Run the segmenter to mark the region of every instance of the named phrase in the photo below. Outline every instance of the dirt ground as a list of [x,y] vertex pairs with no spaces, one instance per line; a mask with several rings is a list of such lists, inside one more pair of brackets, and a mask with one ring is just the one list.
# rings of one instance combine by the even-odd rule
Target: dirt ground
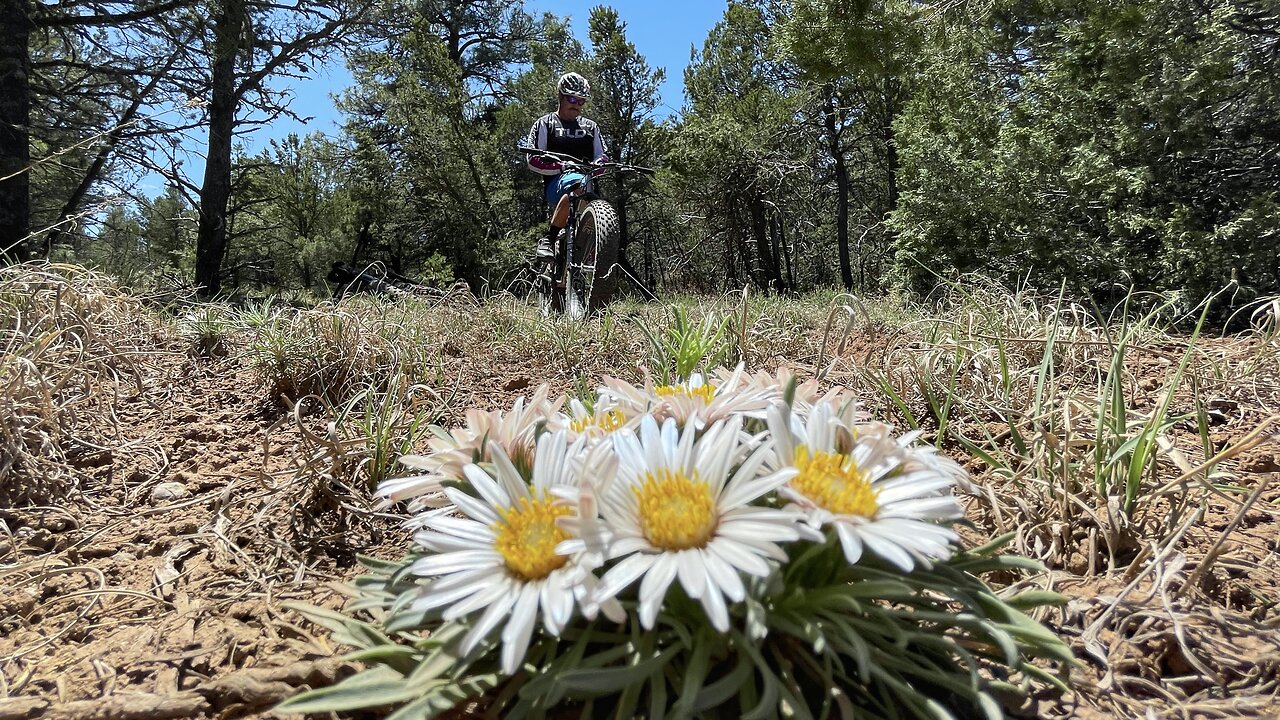
[[[284,604],[293,601],[338,608],[345,598],[334,587],[357,574],[356,552],[394,559],[403,554],[409,537],[392,517],[364,518],[339,529],[328,511],[333,497],[300,480],[297,468],[308,460],[304,429],[323,436],[326,423],[303,412],[300,424],[282,403],[271,401],[245,360],[197,358],[174,352],[162,376],[141,393],[118,401],[116,445],[76,460],[80,488],[61,505],[0,509],[0,719],[54,717],[242,717],[259,715],[301,687],[330,684],[351,670],[334,659],[343,651]],[[453,371],[468,375],[441,423],[457,422],[473,404],[496,407],[533,386],[530,377],[469,365],[454,352]]]
[[[59,505],[0,509],[0,718],[148,718],[269,716],[271,706],[303,687],[330,684],[350,671],[323,633],[284,605],[293,601],[340,607],[337,585],[353,576],[356,551],[393,559],[404,550],[408,537],[391,517],[362,517],[342,527],[332,519],[343,498],[298,477],[297,470],[327,431],[321,417],[294,416],[266,395],[246,361],[232,357],[209,359],[174,351],[157,381],[117,403],[116,442],[75,459],[81,490]],[[1265,444],[1232,462],[1245,490],[1264,488],[1248,513],[1239,513],[1239,496],[1214,502],[1178,550],[1122,573],[1087,578],[1087,566],[1057,567],[1035,583],[1070,596],[1068,607],[1043,614],[1043,621],[1070,639],[1081,662],[1074,674],[1078,694],[1027,708],[1028,715],[1045,717],[1280,718],[1280,613],[1280,520],[1280,447]],[[548,378],[566,390],[570,379],[534,368],[511,370],[445,352],[464,392],[453,400],[447,425],[479,399],[495,407]],[[1241,398],[1225,401],[1215,436],[1225,448],[1266,418],[1266,408]],[[1219,555],[1205,593],[1168,582],[1211,551]],[[981,502],[974,500],[971,517],[979,528],[990,523]],[[1108,699],[1117,694],[1138,699],[1138,704]]]

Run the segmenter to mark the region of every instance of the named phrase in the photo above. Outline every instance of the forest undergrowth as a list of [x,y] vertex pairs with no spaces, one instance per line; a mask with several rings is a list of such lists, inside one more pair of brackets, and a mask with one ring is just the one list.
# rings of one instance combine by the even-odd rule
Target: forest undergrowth
[[372,491],[382,480],[409,472],[396,459],[424,448],[431,425],[456,426],[469,408],[499,409],[547,384],[553,392],[587,395],[607,376],[630,380],[742,363],[751,371],[791,368],[801,377],[855,390],[873,415],[904,430],[917,429],[970,472],[964,538],[975,545],[1003,537],[1010,550],[1043,563],[1042,572],[984,578],[1006,596],[1039,590],[1064,595],[1067,602],[1035,614],[1076,653],[1067,696],[1045,694],[1004,712],[1023,717],[1276,717],[1280,709],[1280,308],[1264,302],[1229,335],[1200,325],[1203,309],[1174,297],[1135,294],[1113,313],[975,281],[945,287],[925,302],[821,293],[789,298],[736,294],[619,303],[585,324],[540,317],[533,303],[510,296],[356,297],[304,307],[263,302],[234,307],[166,294],[137,295],[79,267],[29,263],[0,270],[0,414],[0,717],[239,717],[261,715],[302,688],[329,685],[353,671],[327,633],[285,606],[292,601],[339,609],[358,554],[398,559],[410,537],[395,511],[375,511]]

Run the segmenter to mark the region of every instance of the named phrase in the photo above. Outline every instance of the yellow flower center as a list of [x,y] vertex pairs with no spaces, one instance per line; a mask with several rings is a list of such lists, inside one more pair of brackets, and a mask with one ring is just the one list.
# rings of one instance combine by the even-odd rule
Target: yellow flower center
[[680,396],[687,397],[698,398],[702,400],[704,404],[710,404],[715,394],[715,389],[713,385],[709,384],[705,384],[695,387],[690,387],[683,385],[666,385],[658,386],[654,388],[655,393],[660,397]]
[[846,455],[811,450],[804,445],[796,447],[794,463],[799,473],[791,482],[792,487],[819,506],[833,513],[868,517],[874,517],[878,509],[877,492],[852,458]]
[[570,508],[554,505],[551,497],[533,500],[522,498],[517,506],[498,510],[502,520],[493,527],[496,532],[495,547],[504,559],[507,568],[512,574],[525,581],[535,581],[546,577],[552,572],[564,566],[569,558],[555,553],[556,545],[570,537],[555,522],[558,517],[570,514]]
[[622,413],[615,409],[606,411],[602,414],[598,414],[575,419],[570,422],[570,429],[575,433],[580,434],[593,427],[597,427],[606,432],[612,432],[625,425],[625,418]]
[[639,508],[639,519],[645,538],[656,547],[666,550],[679,550],[704,547],[715,532],[718,522],[710,486],[699,480],[696,473],[690,477],[681,472],[664,469],[646,475],[644,481],[636,491]]

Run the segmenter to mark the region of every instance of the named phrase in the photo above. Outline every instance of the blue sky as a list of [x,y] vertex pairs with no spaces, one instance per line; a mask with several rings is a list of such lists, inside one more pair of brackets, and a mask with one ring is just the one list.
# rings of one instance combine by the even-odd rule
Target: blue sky
[[[603,3],[599,0],[527,0],[524,7],[535,16],[547,11],[570,18],[575,36],[585,44],[587,40],[587,21],[591,7],[601,4],[613,5],[627,26],[627,36],[653,68],[666,68],[666,80],[661,88],[662,102],[657,111],[659,117],[677,113],[683,103],[683,72],[688,63],[691,46],[700,48],[708,32],[722,17],[726,7],[726,0],[634,0]],[[332,135],[338,132],[341,119],[330,98],[351,83],[351,77],[340,59],[317,68],[311,78],[288,83],[295,95],[291,108],[301,116],[313,118],[305,125],[284,118],[241,139],[251,153],[266,146],[269,139],[283,138],[291,132],[301,134],[317,131]]]

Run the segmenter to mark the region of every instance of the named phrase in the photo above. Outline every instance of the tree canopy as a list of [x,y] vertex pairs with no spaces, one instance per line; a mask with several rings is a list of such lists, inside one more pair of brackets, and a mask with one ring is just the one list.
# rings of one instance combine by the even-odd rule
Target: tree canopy
[[[768,292],[795,292],[834,284],[862,293],[901,289],[926,295],[941,280],[966,273],[1068,292],[1100,303],[1129,288],[1184,292],[1189,301],[1229,286],[1235,306],[1280,292],[1280,10],[1264,0],[989,0],[980,4],[904,0],[733,0],[684,68],[655,68],[629,37],[625,10],[601,5],[591,11],[584,39],[556,14],[532,15],[519,0],[438,0],[371,4],[344,0],[303,0],[287,5],[235,0],[41,5],[3,0],[7,36],[0,53],[0,81],[23,91],[0,104],[0,196],[15,199],[0,216],[0,230],[12,257],[50,254],[96,263],[137,284],[163,272],[190,273],[207,291],[329,293],[325,269],[334,262],[372,263],[441,287],[461,281],[480,293],[521,288],[519,280],[547,219],[539,177],[526,171],[515,146],[534,118],[553,109],[553,80],[570,69],[588,76],[595,91],[586,114],[599,122],[616,159],[658,169],[654,178],[604,187],[621,214],[624,267],[647,290],[721,290],[749,285]],[[283,138],[254,155],[235,148],[239,131],[289,112],[288,99],[266,81],[275,74],[308,75],[321,53],[343,52],[354,79],[339,101],[346,120],[340,135]],[[146,119],[161,99],[207,98],[177,126],[207,135],[205,176],[185,177],[175,163],[156,160],[165,127]],[[120,192],[139,173],[159,171],[168,187],[158,198]],[[683,73],[684,105],[669,116],[659,108],[667,74]],[[22,85],[14,68],[31,68]]]

